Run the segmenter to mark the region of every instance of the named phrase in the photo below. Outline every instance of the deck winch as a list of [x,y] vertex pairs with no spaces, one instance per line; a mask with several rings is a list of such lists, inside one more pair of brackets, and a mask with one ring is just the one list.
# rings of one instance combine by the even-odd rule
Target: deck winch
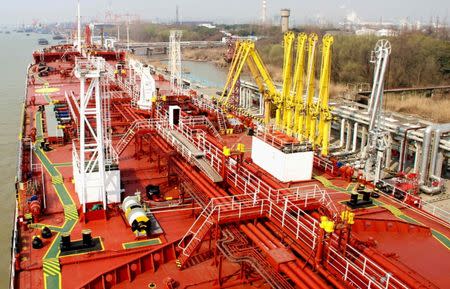
[[130,225],[133,232],[138,235],[148,235],[150,231],[151,227],[151,221],[147,215],[145,210],[140,203],[138,196],[129,196],[124,199],[122,205],[122,209],[125,214],[128,224]]

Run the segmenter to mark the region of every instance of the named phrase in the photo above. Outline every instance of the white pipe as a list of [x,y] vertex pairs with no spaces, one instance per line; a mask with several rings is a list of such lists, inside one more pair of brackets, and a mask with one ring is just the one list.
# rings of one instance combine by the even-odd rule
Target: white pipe
[[415,142],[415,153],[414,168],[414,172],[417,173],[419,169],[419,166],[421,154],[421,144],[417,142]]
[[441,175],[436,173],[437,165],[437,161],[441,137],[442,134],[448,132],[450,129],[450,124],[446,124],[448,125],[443,125],[435,130],[435,135],[434,140],[432,154],[431,153],[430,173],[432,175]]
[[431,164],[435,167],[437,154],[439,149],[440,137],[441,133],[450,130],[450,123],[446,123],[448,124],[443,124],[431,125],[426,128],[423,139],[422,158],[420,169],[419,184],[424,185],[427,180],[428,180],[429,176],[434,174],[435,168],[431,166],[427,173],[428,164],[430,159],[430,152],[431,144],[432,132],[435,131],[435,142],[433,148],[433,153],[431,157]]
[[351,153],[352,153],[356,152],[357,147],[358,131],[358,123],[356,122],[354,123],[353,140],[352,149]]
[[[356,153],[357,149],[358,129],[359,124],[360,123],[356,122],[354,123],[353,134],[352,148],[353,149],[349,150],[351,133],[350,128],[351,128],[350,123],[347,123],[347,127],[349,131],[348,130],[347,139],[346,150],[341,151],[334,153],[333,152],[333,156],[344,156]],[[341,132],[341,142],[343,138],[342,134],[343,134],[341,130]],[[342,126],[346,124],[341,123],[341,127]],[[340,146],[341,148],[341,143]]]
[[347,124],[347,135],[345,147],[345,150],[348,151],[350,150],[351,138],[351,125],[349,121]]
[[340,137],[339,148],[342,148],[344,146],[345,140],[345,129],[346,119],[344,118],[342,118],[341,123],[340,133]]

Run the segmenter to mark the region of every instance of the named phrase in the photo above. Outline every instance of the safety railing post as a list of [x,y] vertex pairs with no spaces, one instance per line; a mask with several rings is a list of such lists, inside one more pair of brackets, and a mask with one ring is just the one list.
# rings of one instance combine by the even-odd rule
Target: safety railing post
[[284,227],[285,221],[285,217],[287,210],[287,199],[285,199],[284,210],[283,209],[282,222],[282,227]]
[[346,281],[348,276],[349,264],[348,260],[347,262],[346,260],[346,265],[345,272],[343,280]]

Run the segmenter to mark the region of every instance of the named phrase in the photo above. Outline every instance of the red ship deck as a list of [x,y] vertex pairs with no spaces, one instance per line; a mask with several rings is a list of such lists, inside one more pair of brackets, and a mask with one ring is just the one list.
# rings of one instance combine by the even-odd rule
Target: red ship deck
[[[321,288],[365,288],[365,282],[353,283],[337,270],[330,267],[333,263],[321,266],[302,256],[308,243],[313,240],[299,239],[284,230],[270,214],[269,207],[261,205],[261,216],[244,219],[239,210],[239,217],[234,222],[217,220],[217,230],[211,229],[193,255],[181,272],[176,265],[181,253],[177,246],[201,212],[201,205],[190,201],[179,207],[175,206],[184,185],[189,186],[195,192],[200,192],[199,199],[230,195],[253,195],[252,187],[238,185],[231,172],[225,172],[223,183],[215,184],[204,173],[181,156],[158,131],[149,128],[128,144],[120,156],[121,179],[125,188],[123,197],[144,191],[148,183],[160,185],[165,197],[173,198],[158,204],[167,207],[153,212],[164,233],[149,240],[137,240],[115,204],[109,206],[106,219],[85,222],[73,182],[71,141],[52,144],[49,153],[42,150],[38,144],[46,135],[45,121],[38,107],[53,102],[65,102],[64,93],[73,91],[75,95],[79,94],[79,80],[75,77],[58,73],[39,78],[30,71],[26,102],[23,138],[29,137],[34,127],[37,131],[33,162],[44,168],[47,207],[37,223],[20,225],[20,251],[16,265],[15,287],[20,289],[53,288],[147,288],[154,282],[155,288],[166,288],[168,278],[173,278],[181,288],[271,288],[269,284],[247,264],[232,262],[219,253],[215,248],[221,236],[219,227],[231,232],[240,226],[253,256],[268,256],[267,249],[271,245],[284,247],[297,261],[282,262],[274,269],[265,268],[265,272],[283,280],[287,286],[309,288],[314,284]],[[371,270],[387,279],[392,278],[391,283],[381,280],[367,281],[375,288],[381,288],[376,284],[386,284],[386,288],[450,288],[450,225],[434,219],[428,214],[382,194],[371,207],[354,210],[356,215],[349,243],[384,270],[372,265]],[[314,187],[323,189],[340,213],[357,185],[327,174],[316,167],[313,180],[299,183],[281,183],[256,165],[244,160],[240,173],[236,168],[235,178],[246,177],[246,172],[273,191],[289,187]],[[112,142],[116,145],[135,120],[149,117],[131,107],[129,98],[112,101],[111,110],[114,132]],[[81,239],[82,229],[91,229],[93,238],[100,237],[102,250],[87,253],[61,256],[59,241],[62,232],[71,232],[72,240]],[[242,133],[223,136],[223,144],[217,139],[210,144],[221,153],[224,145],[233,148],[238,142],[245,144],[246,152],[239,157],[248,160],[251,149],[251,137]],[[312,199],[313,204],[294,203],[291,208],[302,208],[315,219],[324,213],[317,199]],[[32,236],[41,234],[40,230],[44,225],[53,231],[52,239],[43,239],[44,247],[40,249],[31,249]],[[255,242],[258,237],[251,224],[260,229],[264,227],[278,240]],[[47,61],[48,66],[67,71],[73,70],[73,62]],[[158,77],[157,86],[162,94],[169,94],[167,82]],[[258,187],[258,197],[266,198],[268,203],[281,206]],[[168,101],[184,105],[190,102],[190,97],[172,98]],[[299,267],[315,276],[311,281],[299,271]],[[358,269],[349,269],[347,265],[346,271],[358,276]],[[328,279],[321,270],[333,272]],[[26,200],[19,200],[19,205],[24,206]],[[393,277],[382,275],[388,271]],[[174,174],[178,181],[171,181]],[[257,185],[249,179],[248,184]],[[207,131],[208,139],[213,138]]]

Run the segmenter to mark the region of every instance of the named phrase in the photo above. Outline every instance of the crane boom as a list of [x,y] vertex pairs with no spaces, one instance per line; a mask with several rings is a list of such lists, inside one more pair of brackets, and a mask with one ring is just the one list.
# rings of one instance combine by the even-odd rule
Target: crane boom
[[317,141],[321,148],[321,153],[324,157],[328,154],[329,140],[329,136],[331,127],[331,123],[332,117],[330,108],[328,104],[329,100],[329,88],[331,73],[331,65],[332,45],[334,40],[332,36],[328,34],[324,36],[322,43],[323,43],[322,55],[321,72],[320,80],[319,95],[317,110],[319,110],[319,131]]
[[306,114],[306,121],[305,126],[304,135],[312,144],[314,141],[314,135],[311,134],[311,131],[315,131],[315,123],[313,120],[314,107],[313,100],[315,92],[315,67],[316,49],[318,38],[317,34],[311,33],[308,39],[308,66],[307,79],[306,102],[306,108],[305,106]]
[[298,133],[299,140],[303,140],[303,130],[305,107],[303,99],[304,77],[305,52],[307,37],[305,33],[300,33],[297,38],[297,47],[296,62],[294,72],[293,86],[294,90],[293,95],[294,96],[293,103],[295,107],[294,118],[294,123],[291,122],[287,129],[287,134],[290,135],[293,125],[293,130]]
[[243,69],[244,65],[247,64],[252,75],[257,84],[259,91],[263,94],[265,102],[265,122],[267,125],[270,121],[270,114],[271,110],[270,103],[275,100],[278,101],[281,97],[274,84],[260,56],[255,47],[254,41],[236,41],[236,51],[227,77],[227,81],[219,100],[220,103],[225,106],[230,106],[229,100],[235,88]]
[[284,44],[283,73],[283,82],[281,98],[275,100],[275,104],[277,108],[276,113],[276,123],[278,128],[282,129],[288,127],[288,110],[290,110],[289,103],[291,96],[292,72],[292,57],[293,45],[295,38],[294,32],[286,32],[284,35]]

